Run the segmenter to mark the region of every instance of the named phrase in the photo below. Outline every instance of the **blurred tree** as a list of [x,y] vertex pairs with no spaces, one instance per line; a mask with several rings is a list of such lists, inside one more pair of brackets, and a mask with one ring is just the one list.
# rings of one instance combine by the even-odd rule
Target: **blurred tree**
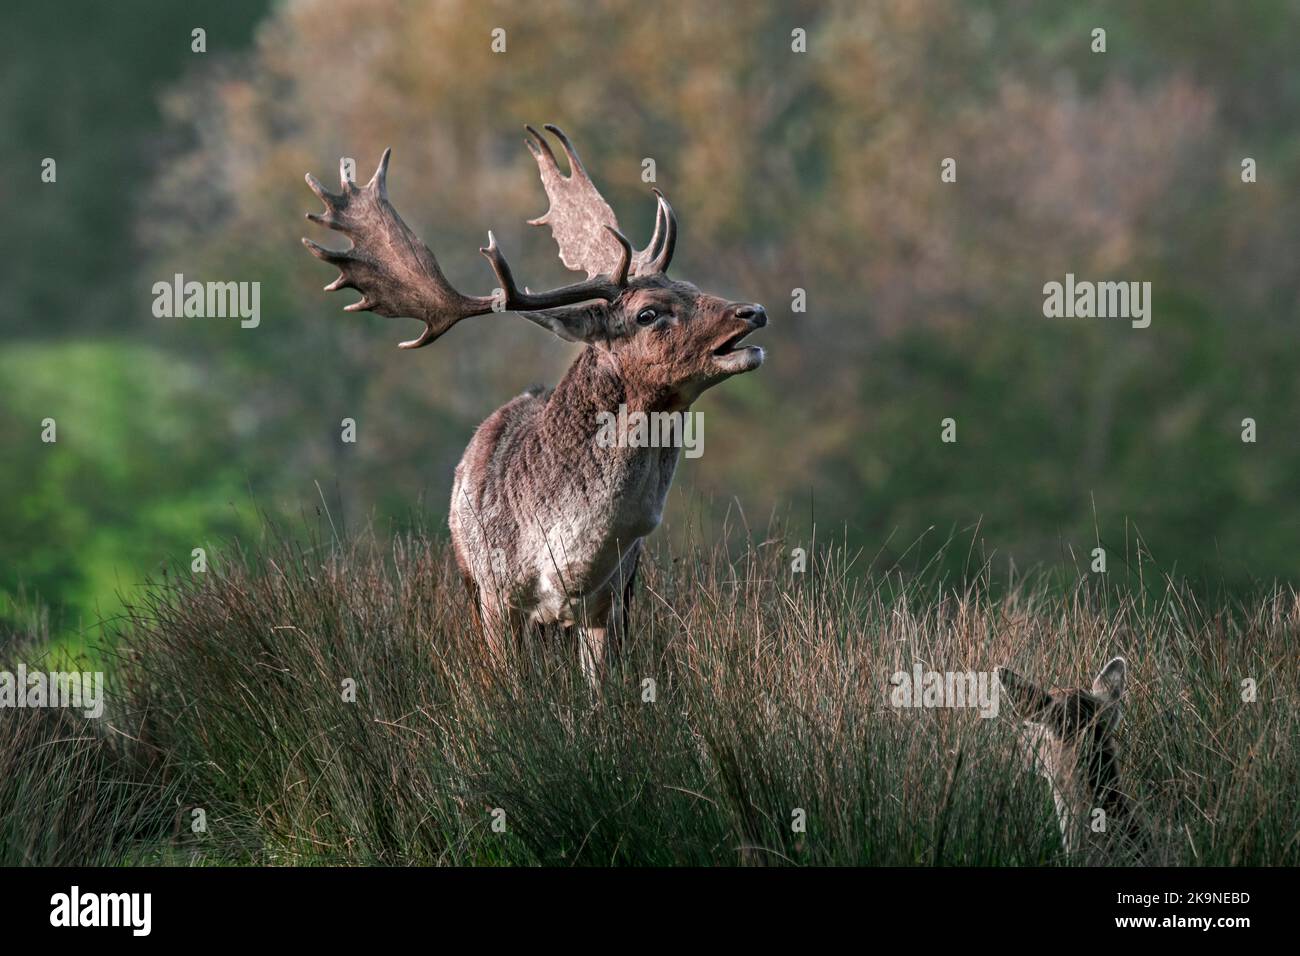
[[[18,329],[54,337],[99,321],[73,315],[71,300],[100,302],[92,276],[108,274],[103,313],[225,386],[176,414],[213,420],[184,452],[239,471],[260,502],[293,512],[324,489],[336,521],[407,520],[418,506],[440,521],[454,465],[474,426],[527,384],[556,381],[572,353],[527,323],[485,316],[413,355],[392,347],[412,331],[403,321],[340,312],[347,296],[320,292],[332,275],[298,245],[315,201],[301,181],[309,169],[324,179],[344,154],[366,178],[385,145],[395,148],[389,185],[396,204],[462,289],[485,291],[492,278],[476,251],[491,226],[523,276],[537,286],[566,281],[547,233],[524,226],[546,203],[520,134],[523,123],[557,122],[570,133],[631,237],[643,243],[654,211],[641,163],[649,157],[683,224],[674,272],[715,291],[765,301],[773,317],[767,366],[704,397],[706,455],[682,469],[670,521],[692,500],[719,515],[737,498],[752,518],[777,507],[836,526],[888,562],[926,529],[979,528],[980,544],[1027,564],[1123,539],[1134,521],[1160,561],[1242,586],[1257,576],[1300,575],[1300,445],[1293,438],[1300,393],[1293,345],[1300,293],[1300,188],[1294,1],[1263,0],[1242,11],[1164,1],[1063,8],[1020,0],[886,0],[876,3],[558,1],[525,6],[478,0],[300,0],[275,7],[247,54],[198,57],[165,99],[160,156],[124,155],[109,182],[150,183],[131,236],[117,217],[35,232]],[[189,278],[261,282],[262,325],[148,318],[149,284],[178,272]],[[1043,318],[1042,286],[1071,272],[1085,278],[1152,282],[1153,324]],[[6,122],[35,142],[34,107],[70,98],[58,85],[47,94],[5,92]],[[117,264],[82,270],[75,257],[132,248],[137,238],[150,253],[127,283]],[[46,518],[53,546],[74,547],[83,532]],[[94,512],[125,538],[135,533],[129,515]],[[117,23],[125,49],[158,42]],[[958,443],[939,443],[939,420],[957,419]],[[1240,442],[1240,420],[1259,420],[1258,444]],[[1241,183],[1240,160],[1259,160],[1259,182]],[[17,51],[18,76],[40,75],[31,54]],[[356,445],[338,440],[343,417],[358,421]],[[1107,53],[1090,52],[1090,30],[1108,29]],[[14,460],[30,463],[42,450],[17,442]],[[790,312],[793,289],[807,290],[807,312]],[[939,180],[944,158],[956,160],[956,183]],[[792,52],[793,29],[807,31],[807,53]],[[506,53],[492,52],[492,29],[506,30]]]
[[[0,177],[0,206],[5,212],[5,229],[0,232],[0,260],[5,263],[5,294],[0,309],[4,336],[53,337],[92,330],[112,333],[145,327],[149,319],[134,286],[141,253],[130,228],[141,191],[149,187],[154,154],[160,146],[158,96],[204,56],[217,57],[244,49],[254,24],[269,6],[268,0],[229,0],[197,12],[186,5],[133,0],[68,5],[20,0],[5,6],[5,27],[0,33],[0,131],[0,156],[5,174]],[[208,55],[191,52],[191,30],[198,25],[208,30]],[[40,180],[43,159],[56,160],[57,181],[51,185]]]

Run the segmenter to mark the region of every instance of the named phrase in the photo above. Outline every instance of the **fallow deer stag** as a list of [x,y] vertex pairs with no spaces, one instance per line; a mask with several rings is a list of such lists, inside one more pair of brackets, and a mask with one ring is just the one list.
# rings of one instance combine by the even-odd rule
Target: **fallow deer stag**
[[604,670],[607,649],[627,627],[627,609],[644,537],[658,526],[681,449],[600,441],[602,412],[685,412],[708,387],[762,365],[764,350],[740,342],[768,321],[762,305],[722,299],[666,275],[674,251],[678,226],[672,207],[657,189],[656,227],[647,247],[635,252],[563,131],[548,125],[567,157],[570,174],[564,175],[546,138],[530,126],[526,143],[537,162],[550,209],[530,224],[550,226],[565,267],[588,274],[585,280],[538,294],[519,287],[490,230],[484,254],[500,286],[492,296],[467,296],[449,285],[431,251],[407,227],[388,200],[386,180],[391,150],[386,150],[371,181],[358,188],[341,169],[340,195],[328,192],[309,174],[306,182],[325,205],[325,213],[307,218],[349,236],[353,247],[335,252],[303,239],[311,253],[341,270],[325,290],[356,289],[363,297],[344,309],[419,319],[426,324],[421,335],[398,346],[407,350],[427,346],[464,318],[511,310],[568,341],[585,345],[554,390],[526,390],[481,423],[455,471],[449,521],[458,567],[476,603],[484,636],[495,659],[504,636],[547,624],[576,629],[582,670],[593,683]]
[[1003,666],[995,672],[1023,726],[1027,766],[1049,780],[1065,852],[1089,862],[1141,861],[1150,849],[1148,838],[1120,782],[1117,747],[1114,732],[1120,720],[1127,670],[1125,659],[1116,656],[1097,674],[1090,692],[1081,688],[1044,688]]

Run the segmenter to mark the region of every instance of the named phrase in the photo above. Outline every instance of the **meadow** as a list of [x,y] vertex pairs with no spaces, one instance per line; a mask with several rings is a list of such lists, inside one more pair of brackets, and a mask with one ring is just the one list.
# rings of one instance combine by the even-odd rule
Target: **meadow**
[[[223,549],[203,574],[168,572],[110,623],[107,715],[95,722],[64,711],[0,710],[0,864],[783,865],[1066,865],[1046,780],[1026,772],[1012,715],[984,719],[972,708],[901,709],[890,705],[890,675],[922,664],[927,670],[989,672],[1002,663],[1044,682],[1084,686],[1105,660],[1122,653],[1130,666],[1128,704],[1121,725],[1121,777],[1153,837],[1155,863],[1194,865],[1296,865],[1300,860],[1298,656],[1300,597],[1293,588],[1260,588],[1252,597],[1208,597],[1136,560],[1102,576],[1065,566],[1012,577],[975,558],[966,583],[955,587],[933,556],[880,570],[845,544],[731,530],[660,538],[643,561],[628,639],[603,683],[592,691],[578,670],[572,641],[554,634],[512,644],[507,659],[491,669],[445,541],[417,533],[303,541],[273,534],[255,547]],[[51,663],[37,616],[0,645],[4,665]],[[807,551],[806,570],[797,571],[796,546]]]

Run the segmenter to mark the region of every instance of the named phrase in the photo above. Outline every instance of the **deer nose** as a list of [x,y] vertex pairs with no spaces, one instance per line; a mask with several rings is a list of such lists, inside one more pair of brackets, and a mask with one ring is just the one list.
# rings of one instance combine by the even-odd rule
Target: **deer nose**
[[764,307],[759,304],[747,304],[736,307],[734,315],[738,318],[751,321],[755,328],[763,328],[767,323],[767,314]]

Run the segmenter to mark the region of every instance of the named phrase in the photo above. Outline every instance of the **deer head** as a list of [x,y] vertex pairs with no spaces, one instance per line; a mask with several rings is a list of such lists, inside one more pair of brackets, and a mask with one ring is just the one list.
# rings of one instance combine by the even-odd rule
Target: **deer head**
[[550,226],[563,263],[572,270],[587,272],[587,280],[540,293],[520,289],[491,231],[482,252],[495,274],[499,289],[491,296],[466,296],[450,286],[432,253],[402,221],[388,199],[386,180],[391,150],[386,150],[372,179],[360,188],[349,180],[340,163],[341,194],[328,193],[310,173],[306,182],[325,205],[325,214],[308,214],[308,218],[348,236],[354,244],[348,250],[332,251],[303,238],[311,254],[340,268],[340,274],[325,290],[356,289],[363,295],[345,311],[372,311],[384,316],[417,318],[426,324],[421,335],[398,346],[409,350],[430,344],[462,319],[495,311],[513,311],[569,341],[585,343],[619,371],[632,390],[656,405],[685,407],[706,389],[729,377],[758,368],[765,358],[762,348],[742,345],[741,340],[768,320],[761,304],[728,301],[666,276],[677,240],[677,220],[671,205],[657,189],[656,229],[646,247],[636,252],[619,229],[615,215],[592,182],[568,138],[557,127],[548,125],[566,154],[570,172],[564,176],[547,140],[529,125],[526,143],[535,158],[551,205],[546,213],[529,224]]
[[1120,788],[1115,731],[1120,720],[1128,666],[1123,658],[1115,657],[1096,675],[1090,691],[1079,688],[1044,688],[1006,667],[997,668],[996,675],[1022,725],[1027,768],[1046,777],[1051,784],[1064,844],[1068,853],[1078,849],[1081,834],[1093,823],[1098,809],[1104,811],[1108,828],[1117,829],[1126,841],[1139,848],[1142,836],[1133,828],[1128,799]]

